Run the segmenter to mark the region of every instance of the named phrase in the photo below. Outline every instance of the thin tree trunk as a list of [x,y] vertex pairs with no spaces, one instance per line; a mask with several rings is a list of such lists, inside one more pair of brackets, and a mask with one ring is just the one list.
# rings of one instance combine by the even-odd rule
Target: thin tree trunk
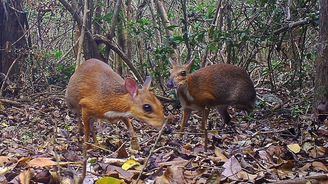
[[115,6],[113,16],[111,22],[111,27],[108,35],[107,36],[108,39],[112,41],[113,38],[115,33],[116,26],[118,19],[119,13],[121,9],[122,0],[117,0]]
[[85,0],[84,6],[84,10],[83,19],[81,30],[81,34],[79,38],[78,50],[77,54],[76,67],[77,69],[78,67],[82,62],[82,54],[84,39],[86,27],[86,25],[88,17],[88,0]]
[[[97,44],[93,38],[93,36],[90,29],[86,29],[85,36],[85,40],[88,46],[84,47],[84,57],[87,59],[92,58],[96,58],[102,60],[104,60],[105,59],[101,56],[97,46]],[[66,0],[59,0],[61,3],[65,8],[65,9],[69,11],[73,17],[73,18],[77,23],[79,27],[82,27],[83,22],[81,17],[78,11],[78,9],[77,7],[73,8],[74,3],[73,2],[71,6]]]
[[317,107],[320,102],[328,102],[328,48],[328,1],[324,0],[320,0],[319,2],[320,8],[320,16],[319,20],[320,22],[319,26],[320,30],[319,31],[320,38],[319,39],[319,56],[316,61],[315,76],[315,86],[314,93],[315,91],[314,100],[314,107]]
[[188,24],[187,7],[187,0],[181,0],[182,9],[183,13],[183,34],[184,40],[187,50],[187,57],[186,59],[188,62],[191,57],[191,48],[189,43],[189,39]]
[[164,7],[164,5],[162,1],[163,0],[154,0],[155,4],[156,4],[157,10],[161,18],[166,34],[167,37],[171,37],[172,36],[172,32],[167,28],[171,25],[167,15],[167,13]]

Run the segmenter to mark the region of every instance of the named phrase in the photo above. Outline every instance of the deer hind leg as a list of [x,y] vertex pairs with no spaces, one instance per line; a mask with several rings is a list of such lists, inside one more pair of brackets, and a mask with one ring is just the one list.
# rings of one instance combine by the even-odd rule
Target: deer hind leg
[[209,108],[205,108],[203,111],[202,115],[201,128],[204,132],[204,145],[205,151],[207,151],[208,139],[207,125],[207,121],[210,110]]
[[224,124],[228,125],[232,123],[229,122],[231,122],[231,118],[227,110],[228,110],[228,106],[218,106],[217,109],[223,120]]
[[89,113],[84,109],[82,109],[82,119],[84,126],[83,124],[84,132],[84,144],[86,149],[90,149],[91,148],[89,144],[86,143],[89,143],[90,135],[90,126],[94,124],[91,123],[91,117]]

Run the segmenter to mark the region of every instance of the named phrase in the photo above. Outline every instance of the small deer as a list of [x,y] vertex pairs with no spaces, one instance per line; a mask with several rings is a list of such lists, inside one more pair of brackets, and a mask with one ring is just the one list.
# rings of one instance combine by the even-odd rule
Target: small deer
[[[66,100],[68,107],[78,114],[82,116],[82,120],[84,124],[84,141],[89,142],[90,129],[93,125],[91,122],[92,119],[106,119],[112,121],[122,120],[126,125],[131,136],[131,145],[132,149],[140,150],[140,147],[130,119],[132,117],[145,122],[155,127],[161,127],[164,121],[164,116],[163,107],[160,102],[156,97],[149,89],[151,82],[151,78],[148,76],[143,85],[142,89],[138,89],[136,81],[130,78],[124,79],[112,70],[108,65],[101,61],[96,59],[89,59],[82,63],[71,77],[68,84],[66,92]],[[93,131],[93,139],[96,144],[97,140],[94,132]]]
[[201,127],[204,131],[205,135],[205,150],[207,147],[207,137],[206,122],[211,108],[216,106],[220,115],[221,115],[225,124],[230,125],[231,118],[227,110],[229,106],[234,106],[242,110],[250,111],[255,107],[256,92],[252,81],[245,70],[237,66],[229,64],[215,64],[202,68],[191,74],[191,70],[193,63],[193,58],[186,64],[178,64],[177,62],[170,60],[172,68],[170,71],[170,79],[167,84],[167,88],[176,88],[178,98],[183,110],[183,115],[180,130],[183,131],[190,116],[192,111],[202,111]]

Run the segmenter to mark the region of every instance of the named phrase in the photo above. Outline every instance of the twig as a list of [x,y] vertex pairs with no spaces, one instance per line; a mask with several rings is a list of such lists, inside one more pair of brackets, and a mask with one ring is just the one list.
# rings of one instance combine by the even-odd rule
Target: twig
[[276,181],[273,183],[278,184],[301,184],[312,183],[316,183],[320,181],[326,181],[324,182],[328,181],[328,176],[327,174],[323,174],[323,175],[312,176],[308,176],[303,178],[298,178],[286,180],[280,181]]
[[143,83],[144,82],[143,78],[142,78],[140,73],[133,65],[131,61],[128,57],[120,48],[115,45],[108,39],[105,36],[96,34],[95,36],[94,34],[94,40],[99,41],[100,41],[105,44],[112,50],[122,58],[122,59],[125,63],[131,70],[138,80],[138,81]]
[[160,95],[156,95],[156,96],[160,101],[165,102],[174,102],[175,100],[171,98],[165,97]]
[[[86,22],[88,10],[88,5],[89,1],[87,0],[85,0],[84,3],[84,9],[83,20],[81,30],[81,34],[79,40],[78,50],[76,64],[76,69],[81,63],[81,53],[83,48],[83,44],[86,27]],[[87,159],[88,161],[87,149],[88,147],[86,143],[88,142],[86,140],[83,145],[83,170],[81,178],[79,179],[79,183],[82,184],[84,179],[85,179],[87,170]]]
[[139,181],[141,176],[147,165],[150,158],[154,152],[156,146],[159,141],[160,138],[162,134],[165,127],[166,127],[167,123],[168,122],[170,118],[166,118],[162,127],[160,131],[159,132],[158,136],[151,150],[150,151],[150,152],[144,163],[143,167],[136,181],[136,184],[138,184],[138,180]]
[[81,37],[79,37],[70,49],[65,53],[63,55],[60,60],[57,61],[56,64],[59,64],[63,61],[64,57],[65,59],[67,55],[72,51],[74,47],[78,44]]
[[19,107],[22,107],[23,105],[21,103],[14,101],[6,99],[0,99],[0,102],[8,104]]
[[2,92],[3,94],[3,90],[5,85],[10,72],[11,72],[11,71],[13,67],[17,61],[19,58],[20,60],[20,56],[18,56],[12,63],[9,68],[7,72],[7,74],[6,74],[0,89],[0,97],[4,96],[3,95]]
[[177,148],[170,146],[164,146],[160,147],[154,150],[155,153],[161,150],[166,149],[170,149],[176,152],[180,152],[179,151]]
[[112,153],[114,152],[110,150],[97,145],[95,144],[91,144],[93,143],[86,142],[85,144],[89,145],[93,147],[97,148],[110,153]]

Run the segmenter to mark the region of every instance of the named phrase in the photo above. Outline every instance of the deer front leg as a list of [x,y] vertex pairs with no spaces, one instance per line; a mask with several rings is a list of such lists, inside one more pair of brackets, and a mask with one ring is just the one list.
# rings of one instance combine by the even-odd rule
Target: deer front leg
[[191,110],[188,109],[184,109],[183,111],[183,115],[182,120],[180,126],[180,133],[181,131],[180,138],[181,138],[183,134],[185,126],[186,126],[187,122],[189,119],[191,114]]
[[134,130],[132,123],[130,119],[123,119],[123,121],[126,125],[127,126],[131,139],[130,137],[131,144],[131,148],[135,150],[140,150],[140,146],[138,142],[137,136]]
[[209,108],[204,108],[202,115],[201,128],[204,132],[204,145],[205,151],[207,151],[208,139],[207,125],[207,121],[210,110]]

